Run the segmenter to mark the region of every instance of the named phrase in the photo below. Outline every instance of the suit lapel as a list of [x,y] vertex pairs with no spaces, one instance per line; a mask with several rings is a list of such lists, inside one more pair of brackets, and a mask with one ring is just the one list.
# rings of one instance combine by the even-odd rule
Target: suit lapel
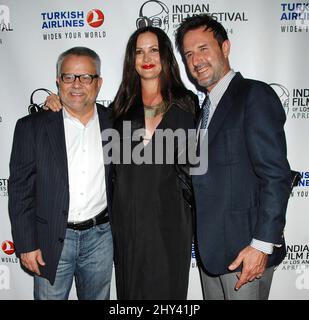
[[208,130],[208,144],[210,144],[216,135],[219,131],[225,119],[225,118],[233,106],[235,102],[235,96],[237,93],[238,86],[239,82],[242,78],[243,77],[239,74],[241,73],[237,73],[230,83],[226,91],[222,97],[214,113],[209,125]]
[[68,172],[67,155],[65,141],[64,127],[63,118],[63,112],[49,112],[48,119],[46,126],[48,137],[51,147],[53,154],[64,179],[68,182]]

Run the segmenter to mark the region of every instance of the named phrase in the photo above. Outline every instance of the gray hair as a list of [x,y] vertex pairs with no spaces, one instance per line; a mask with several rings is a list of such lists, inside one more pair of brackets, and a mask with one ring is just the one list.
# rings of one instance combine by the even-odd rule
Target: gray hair
[[70,55],[83,56],[89,57],[92,58],[95,64],[96,72],[96,74],[100,75],[101,63],[101,61],[99,55],[94,51],[93,50],[86,47],[80,47],[74,47],[70,49],[67,50],[59,55],[56,66],[56,70],[57,76],[60,76],[60,72],[62,65],[63,62],[66,56]]

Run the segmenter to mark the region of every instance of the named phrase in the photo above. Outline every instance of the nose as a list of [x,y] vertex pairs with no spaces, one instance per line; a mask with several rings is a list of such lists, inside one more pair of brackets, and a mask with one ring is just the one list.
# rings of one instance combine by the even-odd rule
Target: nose
[[202,59],[202,54],[201,54],[198,52],[197,52],[193,54],[192,59],[192,63],[195,67],[196,66],[201,63]]
[[143,57],[144,62],[149,63],[147,62],[151,61],[151,55],[149,53],[145,53]]
[[73,87],[79,88],[81,85],[80,79],[76,77],[75,80],[72,85],[73,85]]

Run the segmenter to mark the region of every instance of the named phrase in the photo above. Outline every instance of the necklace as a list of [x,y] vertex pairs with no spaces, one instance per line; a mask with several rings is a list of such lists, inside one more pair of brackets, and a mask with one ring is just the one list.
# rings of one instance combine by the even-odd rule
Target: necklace
[[158,104],[153,106],[145,105],[144,104],[144,108],[145,118],[153,118],[160,114],[164,113],[166,111],[167,103],[163,100]]

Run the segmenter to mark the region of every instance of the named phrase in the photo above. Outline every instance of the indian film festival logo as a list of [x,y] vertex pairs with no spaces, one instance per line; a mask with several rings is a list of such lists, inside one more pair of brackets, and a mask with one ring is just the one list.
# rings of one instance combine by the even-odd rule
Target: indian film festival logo
[[303,289],[309,290],[309,246],[307,243],[303,244],[297,244],[287,244],[287,253],[284,259],[280,265],[281,270],[292,272],[296,273],[295,283],[295,287],[299,290],[305,290]]
[[296,288],[299,290],[309,290],[309,265],[302,265],[300,268],[295,271],[297,275],[295,283]]
[[280,100],[286,114],[288,117],[289,112],[290,94],[289,90],[284,86],[280,84],[274,83],[270,83],[270,85],[276,93],[278,96]]
[[169,10],[166,4],[160,1],[156,0],[150,0],[145,2],[144,2],[140,8],[139,12],[139,16],[136,21],[136,25],[137,29],[148,26],[151,26],[160,28],[167,33],[169,29]]
[[[3,35],[7,32],[13,31],[10,21],[10,11],[8,6],[0,4],[0,36]],[[3,39],[0,37],[0,45],[4,44],[3,43]],[[2,118],[0,116],[0,122],[2,122]]]
[[0,31],[3,32],[9,31],[13,31],[12,26],[11,28],[10,17],[10,11],[8,6],[4,5],[0,5]]
[[[247,12],[234,10],[234,12],[217,10],[214,6],[206,2],[191,3],[181,3],[175,0],[167,6],[164,2],[157,0],[148,0],[141,5],[136,23],[137,29],[142,27],[149,26],[159,27],[167,33],[170,30],[174,34],[182,21],[189,17],[200,14],[209,14],[215,19],[226,24],[233,23],[248,22]],[[233,28],[229,27],[225,30],[229,33],[233,33]]]
[[46,98],[53,93],[49,90],[45,88],[37,88],[31,93],[30,98],[30,104],[28,107],[28,113],[30,114],[42,111],[45,104]]
[[110,99],[105,98],[101,99],[98,99],[95,101],[99,104],[103,105],[104,107],[108,107],[112,102],[112,100]]
[[41,12],[41,17],[42,21],[41,28],[44,31],[43,36],[43,40],[82,39],[98,39],[106,37],[106,31],[102,29],[105,21],[105,16],[102,10],[97,8],[86,11],[82,10],[52,11],[46,12]]
[[281,102],[287,116],[289,118],[297,120],[304,120],[309,119],[309,88],[297,88],[289,89],[285,86],[281,84],[277,83],[270,83],[270,85],[277,94]]
[[290,271],[294,271],[296,275],[295,283],[295,287],[299,290],[309,290],[309,246],[306,242],[305,244],[293,244],[287,245],[287,253],[285,258],[282,263],[282,270]]
[[8,195],[8,179],[6,178],[0,178],[0,196],[5,197],[9,196]]

